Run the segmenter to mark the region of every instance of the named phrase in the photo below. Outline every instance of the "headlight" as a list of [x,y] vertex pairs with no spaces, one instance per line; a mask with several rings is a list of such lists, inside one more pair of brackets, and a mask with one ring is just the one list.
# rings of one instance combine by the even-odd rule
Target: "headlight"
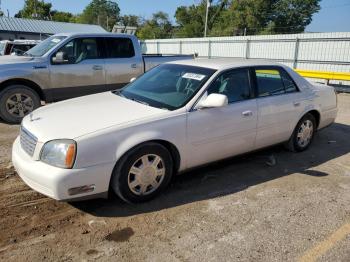
[[41,150],[40,160],[48,164],[56,167],[65,168],[69,169],[73,167],[76,155],[76,142],[72,140],[52,140],[54,141],[47,142],[43,147],[42,152]]

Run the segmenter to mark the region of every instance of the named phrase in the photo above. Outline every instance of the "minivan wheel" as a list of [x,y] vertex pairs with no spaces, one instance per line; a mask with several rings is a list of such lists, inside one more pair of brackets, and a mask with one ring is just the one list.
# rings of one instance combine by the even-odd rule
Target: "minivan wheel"
[[313,115],[309,113],[308,113],[299,121],[291,137],[286,146],[290,150],[296,152],[300,152],[305,150],[309,147],[313,140],[316,129],[316,121]]
[[146,143],[133,149],[124,155],[118,163],[112,175],[111,183],[111,187],[116,194],[126,202],[136,203],[143,202],[150,200],[160,193],[170,182],[173,172],[173,163],[171,155],[165,147],[156,143]]
[[22,118],[26,115],[30,113],[41,105],[41,100],[37,93],[28,87],[21,85],[10,85],[0,92],[0,117],[5,121],[9,123],[17,124],[21,122]]

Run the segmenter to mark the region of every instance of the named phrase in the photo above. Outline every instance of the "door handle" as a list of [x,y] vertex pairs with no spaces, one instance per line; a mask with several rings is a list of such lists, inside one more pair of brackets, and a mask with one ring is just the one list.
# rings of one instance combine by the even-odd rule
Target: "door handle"
[[242,112],[242,116],[244,117],[248,117],[253,115],[253,112],[249,110],[247,111]]
[[137,64],[133,64],[132,63],[131,68],[137,68]]
[[98,65],[94,65],[93,68],[93,70],[102,70],[103,68],[103,67]]
[[293,105],[296,107],[300,106],[300,102],[296,102],[298,101],[294,102],[293,101]]

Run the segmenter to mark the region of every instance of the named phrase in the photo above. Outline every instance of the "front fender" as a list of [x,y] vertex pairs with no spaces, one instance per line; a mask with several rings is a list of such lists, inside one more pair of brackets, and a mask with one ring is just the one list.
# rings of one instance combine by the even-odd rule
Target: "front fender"
[[119,160],[123,155],[131,149],[143,143],[154,140],[164,140],[170,142],[169,139],[164,137],[160,131],[158,131],[152,130],[154,131],[148,130],[150,131],[135,133],[125,139],[117,148],[115,157]]
[[180,169],[185,168],[186,163],[182,162],[186,159],[185,153],[186,155],[186,115],[180,115],[179,116],[171,117],[167,119],[158,120],[150,123],[133,126],[116,130],[109,130],[107,129],[96,134],[87,135],[78,139],[77,144],[77,155],[75,167],[79,168],[112,162],[116,163],[126,152],[138,145],[149,141],[160,140],[168,142],[174,145],[177,149],[181,157]]
[[0,83],[2,83],[13,80],[14,81],[18,80],[27,81],[31,82],[43,89],[48,87],[50,86],[49,75],[49,69],[43,66],[36,69],[32,68],[22,68],[24,69],[19,68],[3,69],[0,74]]

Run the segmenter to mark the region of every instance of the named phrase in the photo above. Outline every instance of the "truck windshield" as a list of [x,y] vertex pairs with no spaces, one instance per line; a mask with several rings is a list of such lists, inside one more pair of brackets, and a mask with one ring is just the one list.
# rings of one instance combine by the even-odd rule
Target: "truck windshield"
[[56,46],[63,40],[67,37],[65,36],[52,36],[48,38],[34,47],[27,51],[24,55],[36,57],[40,57],[47,53],[50,50]]
[[170,110],[174,110],[184,106],[199,90],[214,73],[216,70],[212,69],[185,65],[169,64],[163,64],[149,71],[128,85],[120,91],[115,93],[132,100],[158,108],[162,108]]

